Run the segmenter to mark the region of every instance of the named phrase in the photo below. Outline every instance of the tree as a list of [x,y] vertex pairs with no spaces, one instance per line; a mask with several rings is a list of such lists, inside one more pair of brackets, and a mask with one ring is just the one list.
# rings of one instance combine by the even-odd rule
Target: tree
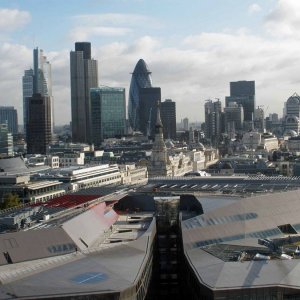
[[5,209],[13,207],[16,207],[20,205],[20,200],[18,195],[16,194],[10,193],[6,193],[8,194],[4,194],[3,198],[3,202],[0,205],[0,209]]

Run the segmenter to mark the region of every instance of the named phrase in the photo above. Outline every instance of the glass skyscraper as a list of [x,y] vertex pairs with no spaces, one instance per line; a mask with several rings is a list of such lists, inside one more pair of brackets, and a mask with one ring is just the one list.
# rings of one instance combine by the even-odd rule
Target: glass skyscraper
[[148,88],[152,87],[151,73],[148,67],[143,59],[140,59],[136,65],[132,75],[129,92],[128,109],[128,115],[130,127],[134,130],[141,130],[140,113],[140,88]]
[[52,78],[51,65],[44,54],[42,49],[36,48],[33,51],[33,69],[25,70],[24,75],[22,79],[23,89],[23,117],[25,136],[26,134],[27,123],[28,117],[28,98],[32,96],[33,94],[38,93],[44,96],[48,96],[50,101],[51,115],[51,133],[53,133],[54,125],[54,106],[52,92]]
[[97,61],[91,58],[91,43],[87,42],[75,42],[75,51],[70,51],[70,64],[71,86],[71,106],[72,128],[72,141],[82,143],[91,143],[91,118],[90,95],[90,88],[94,88],[98,86],[98,65]]
[[125,88],[98,87],[100,88],[93,88],[90,90],[91,108],[91,114],[92,142],[96,145],[100,145],[103,140],[108,138],[119,137],[123,136],[125,133],[126,106],[125,97]]
[[253,121],[254,116],[255,104],[255,81],[239,81],[235,82],[230,82],[230,95],[225,98],[226,107],[228,107],[230,102],[235,102],[238,104],[242,105],[242,106],[244,110],[244,120],[247,121]]
[[18,132],[18,119],[17,110],[12,106],[0,106],[0,124],[7,124],[8,128],[8,131],[13,134],[17,134]]

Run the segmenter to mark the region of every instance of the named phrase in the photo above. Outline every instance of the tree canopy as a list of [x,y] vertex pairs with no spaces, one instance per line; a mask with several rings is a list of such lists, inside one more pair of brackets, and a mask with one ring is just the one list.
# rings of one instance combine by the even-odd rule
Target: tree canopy
[[20,205],[20,200],[18,194],[8,193],[3,196],[3,201],[4,202],[0,203],[0,209],[5,209],[18,206]]

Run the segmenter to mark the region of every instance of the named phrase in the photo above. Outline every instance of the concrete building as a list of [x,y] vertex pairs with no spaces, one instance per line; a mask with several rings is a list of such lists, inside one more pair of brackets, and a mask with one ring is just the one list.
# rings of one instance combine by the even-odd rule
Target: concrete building
[[0,124],[7,124],[9,132],[14,135],[18,133],[18,119],[17,110],[12,106],[0,106]]
[[51,142],[51,107],[50,98],[47,96],[43,96],[40,94],[33,94],[33,96],[27,99],[28,103],[27,122],[26,133],[27,131],[27,154],[46,154],[48,150],[48,147]]
[[91,58],[91,44],[87,42],[75,42],[75,51],[70,52],[71,100],[71,109],[72,131],[72,141],[78,143],[90,143],[91,139],[91,117],[90,94],[90,88],[96,88],[98,85],[98,61]]

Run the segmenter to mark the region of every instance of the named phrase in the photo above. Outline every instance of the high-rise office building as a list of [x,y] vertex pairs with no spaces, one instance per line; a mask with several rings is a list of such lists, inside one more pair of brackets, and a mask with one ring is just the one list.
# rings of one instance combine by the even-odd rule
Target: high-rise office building
[[176,139],[176,103],[170,99],[166,99],[165,101],[161,103],[161,121],[162,119],[164,137],[170,139]]
[[255,104],[255,81],[239,81],[235,82],[230,82],[230,96],[225,97],[226,107],[228,107],[230,102],[235,102],[238,104],[242,105],[244,110],[244,121],[253,121],[254,116]]
[[228,107],[224,107],[225,127],[226,125],[225,132],[234,134],[235,132],[240,131],[243,129],[244,115],[243,107],[240,105],[234,102],[230,102]]
[[107,138],[120,137],[125,134],[126,118],[126,112],[125,89],[123,88],[98,87],[100,88],[91,88],[90,92],[91,106],[91,120],[92,142],[96,145],[100,145],[103,140]]
[[160,104],[161,100],[161,89],[158,87],[152,87],[148,88],[140,88],[139,91],[139,98],[140,96],[139,105],[140,103],[139,112],[139,129],[144,135],[149,137],[153,139],[154,138],[155,130],[156,117],[157,113],[157,109],[158,101]]
[[152,88],[152,82],[151,73],[148,67],[143,59],[140,59],[136,65],[132,75],[129,92],[128,107],[128,113],[129,123],[132,129],[136,131],[141,130],[140,117],[140,89],[143,88]]
[[10,106],[0,106],[0,124],[7,124],[8,127],[8,131],[13,134],[17,134],[18,132],[18,120],[17,111],[14,107]]
[[87,42],[75,42],[75,51],[70,51],[70,65],[71,87],[71,107],[72,129],[72,138],[73,142],[90,143],[91,141],[91,116],[90,93],[90,89],[98,87],[98,61],[91,58],[91,43]]
[[188,118],[184,118],[183,121],[182,120],[184,130],[187,130],[185,131],[189,130],[189,119]]
[[51,141],[51,108],[50,97],[42,95],[38,93],[29,98],[28,99],[28,118],[26,131],[27,133],[27,154],[46,154],[49,145]]
[[208,139],[214,144],[218,143],[222,131],[221,127],[222,109],[222,104],[219,99],[218,101],[207,100],[205,104],[205,134],[207,139]]
[[46,56],[45,57],[42,49],[36,48],[33,51],[33,69],[25,70],[24,75],[22,79],[23,91],[23,118],[25,135],[27,135],[26,130],[27,126],[28,114],[28,98],[34,94],[38,93],[49,98],[50,104],[50,109],[51,129],[51,133],[53,133],[54,127],[54,104],[52,92],[52,78],[51,65]]
[[0,124],[0,158],[3,157],[9,157],[13,156],[14,152],[13,151],[13,138],[11,133],[8,128],[8,125],[6,124]]

